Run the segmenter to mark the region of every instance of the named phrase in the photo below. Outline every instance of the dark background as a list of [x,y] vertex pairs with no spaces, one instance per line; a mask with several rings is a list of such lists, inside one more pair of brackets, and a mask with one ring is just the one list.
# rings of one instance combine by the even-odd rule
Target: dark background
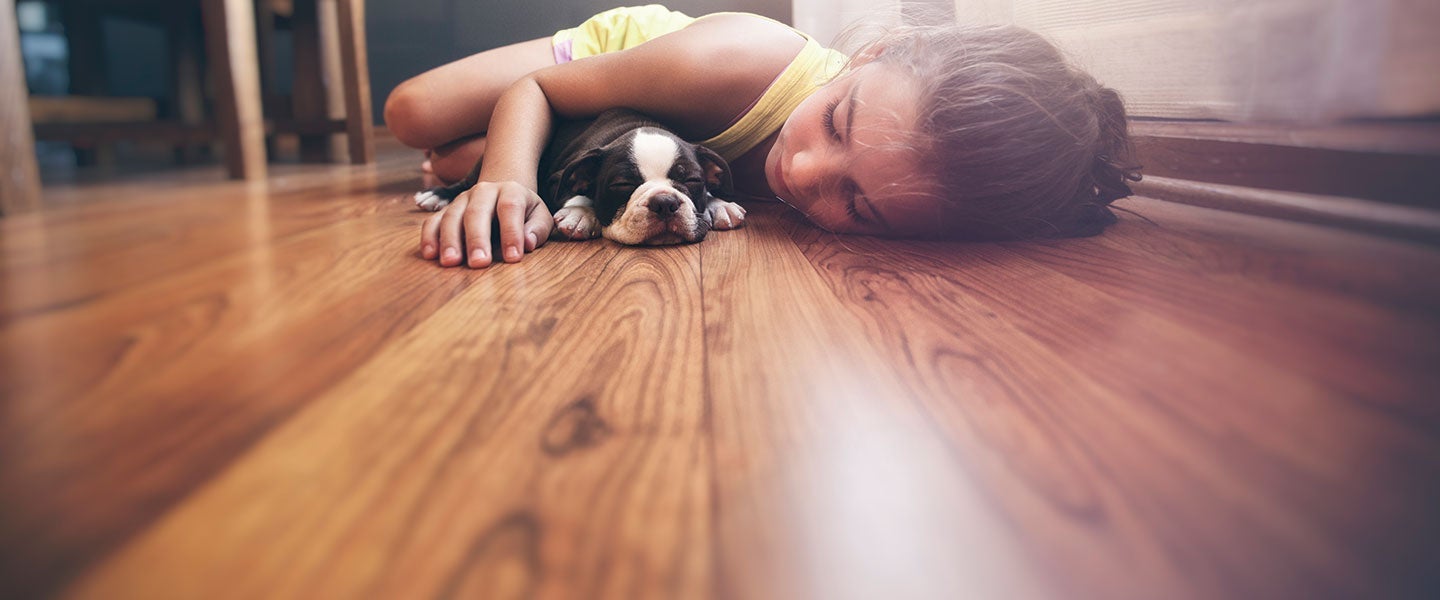
[[[400,82],[423,71],[471,54],[516,42],[552,35],[558,29],[575,26],[596,13],[625,4],[612,0],[366,0],[368,49],[375,120],[380,123],[385,97]],[[110,16],[102,22],[109,96],[152,96],[164,105],[170,89],[170,52],[162,27],[148,21]],[[27,30],[22,26],[21,40],[31,94],[60,95],[69,92],[64,32],[60,24],[57,0],[20,0],[17,4],[43,3],[47,24],[42,28]],[[672,0],[665,5],[694,16],[723,11],[741,11],[761,14],[787,23],[791,22],[791,0]],[[291,61],[289,32],[277,33],[277,91],[282,94],[290,92]]]
[[[367,28],[371,78],[377,113],[390,89],[404,80],[427,69],[488,49],[516,42],[552,35],[556,30],[577,25],[594,14],[625,4],[612,0],[367,0]],[[791,23],[791,0],[671,0],[664,5],[693,16],[724,11],[750,12],[767,16],[786,23]]]

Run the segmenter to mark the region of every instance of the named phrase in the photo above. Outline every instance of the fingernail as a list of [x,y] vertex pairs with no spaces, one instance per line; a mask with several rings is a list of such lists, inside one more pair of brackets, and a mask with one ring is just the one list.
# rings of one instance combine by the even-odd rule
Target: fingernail
[[507,246],[504,250],[506,260],[517,260],[520,256],[520,251],[517,247],[513,246]]
[[422,251],[422,255],[426,258],[433,258],[435,254],[435,249],[433,245],[427,245],[429,244],[423,246]]
[[472,262],[482,262],[485,257],[485,253],[482,249],[477,249],[472,251],[470,258]]
[[538,245],[538,238],[535,232],[529,232],[527,235],[527,239],[529,244],[528,249],[533,251]]
[[452,260],[458,260],[460,255],[456,248],[451,247],[445,249],[443,253],[442,259],[447,261]]

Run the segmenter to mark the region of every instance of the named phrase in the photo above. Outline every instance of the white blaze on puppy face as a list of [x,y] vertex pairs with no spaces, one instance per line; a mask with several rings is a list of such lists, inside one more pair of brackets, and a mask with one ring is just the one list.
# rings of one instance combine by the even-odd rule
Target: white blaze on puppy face
[[[695,241],[699,239],[698,215],[694,203],[684,189],[676,187],[668,177],[680,153],[678,145],[672,137],[642,130],[637,133],[631,143],[631,158],[644,181],[633,193],[623,211],[601,234],[606,238],[627,245],[649,244],[656,245]],[[650,198],[661,191],[678,195],[682,200],[676,214],[668,219],[660,219],[649,208]]]
[[668,179],[668,174],[678,154],[678,147],[671,137],[645,131],[639,131],[635,137],[631,149],[634,162],[646,182]]

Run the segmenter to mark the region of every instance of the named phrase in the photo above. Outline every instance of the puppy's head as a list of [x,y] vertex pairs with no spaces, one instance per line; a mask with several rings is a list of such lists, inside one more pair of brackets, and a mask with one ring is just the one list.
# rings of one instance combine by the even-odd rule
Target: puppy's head
[[561,186],[573,195],[583,195],[591,199],[604,238],[628,245],[661,245],[699,242],[704,238],[712,224],[706,208],[711,197],[728,197],[734,190],[728,164],[718,154],[706,148],[688,143],[666,130],[653,127],[640,127],[621,136],[606,146],[588,151],[567,166],[561,176]]

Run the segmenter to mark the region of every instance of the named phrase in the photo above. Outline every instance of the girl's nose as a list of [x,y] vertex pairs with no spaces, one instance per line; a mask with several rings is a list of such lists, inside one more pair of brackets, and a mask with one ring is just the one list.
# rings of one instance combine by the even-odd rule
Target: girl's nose
[[823,181],[828,177],[828,169],[826,157],[821,152],[811,151],[803,151],[796,154],[791,164],[791,179],[790,186],[794,189],[812,190],[818,188]]

